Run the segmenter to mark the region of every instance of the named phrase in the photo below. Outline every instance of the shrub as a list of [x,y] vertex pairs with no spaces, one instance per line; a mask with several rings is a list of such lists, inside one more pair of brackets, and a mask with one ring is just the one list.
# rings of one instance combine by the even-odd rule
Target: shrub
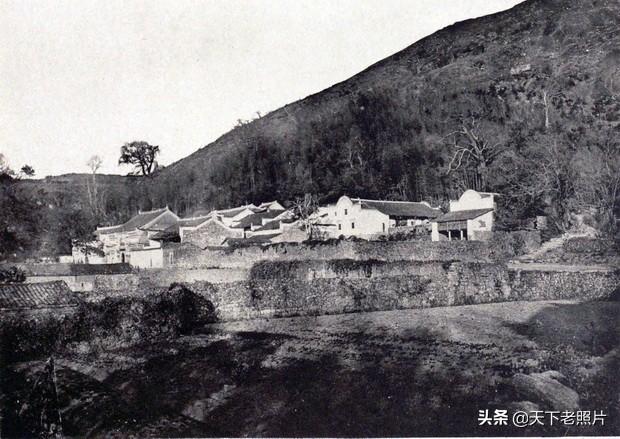
[[295,277],[297,271],[302,264],[302,261],[272,261],[264,260],[253,264],[250,270],[249,279],[290,279]]
[[540,247],[541,241],[541,237],[539,231],[535,231],[517,230],[519,231],[503,232],[493,232],[491,237],[490,242],[499,252],[511,257],[523,255],[535,250]]
[[563,243],[563,248],[566,252],[575,253],[594,253],[598,254],[603,253],[611,249],[612,245],[608,242],[601,239],[596,239],[585,237],[578,237],[567,240]]
[[25,271],[15,266],[12,266],[7,268],[0,268],[0,284],[17,283],[22,283],[26,280],[26,276]]
[[0,322],[0,357],[7,362],[19,361],[49,355],[73,343],[86,342],[90,350],[113,349],[174,338],[182,334],[189,333],[205,324],[216,321],[216,309],[209,300],[193,292],[183,285],[173,284],[170,289],[142,297],[108,297],[98,302],[92,303],[85,302],[70,313],[59,315],[53,312],[22,314],[4,316]]

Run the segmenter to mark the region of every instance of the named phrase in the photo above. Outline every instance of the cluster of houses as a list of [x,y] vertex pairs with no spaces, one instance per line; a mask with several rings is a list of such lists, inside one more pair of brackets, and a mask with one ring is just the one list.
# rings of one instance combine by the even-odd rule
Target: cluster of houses
[[326,239],[353,236],[365,239],[374,239],[398,232],[408,231],[421,227],[431,231],[431,240],[481,240],[492,230],[495,206],[495,194],[467,190],[458,201],[450,201],[450,210],[447,214],[425,202],[391,201],[351,198],[343,195],[336,203],[320,207],[309,219],[298,219],[293,211],[286,209],[277,201],[268,202],[258,205],[250,204],[229,209],[195,212],[188,217],[181,218],[167,207],[149,211],[141,211],[125,223],[107,227],[98,227],[95,232],[96,241],[87,247],[98,248],[96,252],[90,251],[83,245],[75,245],[72,254],[73,262],[79,264],[106,264],[127,263],[132,266],[142,268],[157,268],[174,264],[175,249],[184,244],[191,244],[203,249],[242,245],[264,245],[282,242],[298,242],[306,240],[308,223],[319,232],[318,236]]

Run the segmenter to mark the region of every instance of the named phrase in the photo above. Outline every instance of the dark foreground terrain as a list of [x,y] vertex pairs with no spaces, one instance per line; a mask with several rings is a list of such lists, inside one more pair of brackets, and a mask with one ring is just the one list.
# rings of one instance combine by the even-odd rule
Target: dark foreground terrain
[[[167,343],[97,355],[74,353],[56,356],[56,373],[64,434],[77,437],[220,436],[392,436],[459,435],[619,435],[619,302],[574,303],[564,302],[524,302],[313,317],[245,321],[207,325],[203,332]],[[478,410],[507,409],[510,414],[517,410],[603,410],[607,416],[603,425],[539,425],[524,427],[478,425]],[[44,364],[44,360],[13,364],[2,371],[4,415],[2,429],[3,436],[21,436],[27,433],[26,418],[18,414],[29,397],[33,383]]]

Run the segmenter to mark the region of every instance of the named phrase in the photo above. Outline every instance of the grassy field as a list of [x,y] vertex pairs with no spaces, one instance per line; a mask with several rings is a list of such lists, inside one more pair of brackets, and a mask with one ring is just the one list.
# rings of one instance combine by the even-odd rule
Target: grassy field
[[[203,333],[185,337],[170,343],[95,356],[68,354],[57,358],[57,379],[65,433],[70,436],[249,436],[412,436],[439,435],[619,435],[619,302],[578,303],[567,301],[549,302],[521,302],[413,310],[232,322],[206,326]],[[509,426],[478,426],[478,410],[559,410],[562,404],[586,410],[604,410],[607,415],[604,426],[533,426],[519,429]],[[16,413],[28,395],[27,379],[32,379],[43,364],[39,361],[18,364],[2,374],[7,413]],[[18,418],[4,417],[3,434],[21,434],[24,430]],[[523,377],[536,377],[544,387],[542,393],[522,385]]]

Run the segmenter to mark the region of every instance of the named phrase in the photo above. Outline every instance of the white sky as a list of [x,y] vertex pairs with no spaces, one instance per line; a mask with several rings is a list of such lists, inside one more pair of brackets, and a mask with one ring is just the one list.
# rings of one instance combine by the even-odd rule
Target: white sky
[[455,22],[514,7],[520,0],[309,0],[97,1],[75,0],[50,1],[0,0],[0,150],[14,168],[31,163],[39,177],[70,172],[87,172],[86,160],[95,153],[104,159],[103,173],[126,173],[130,169],[117,167],[120,146],[127,141],[145,140],[162,148],[161,163],[168,164],[196,151],[233,127],[237,119],[251,119],[257,111],[266,113],[343,80],[433,32]]

